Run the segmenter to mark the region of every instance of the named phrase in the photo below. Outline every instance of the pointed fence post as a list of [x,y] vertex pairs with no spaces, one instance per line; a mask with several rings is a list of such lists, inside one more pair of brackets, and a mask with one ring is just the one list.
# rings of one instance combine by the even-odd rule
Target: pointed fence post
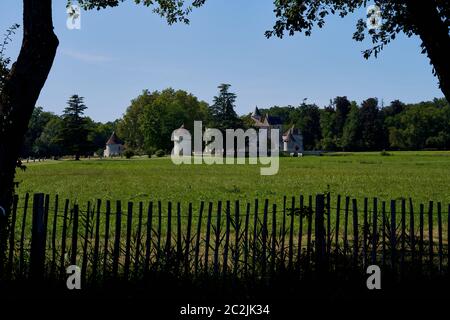
[[325,237],[324,212],[324,195],[316,195],[315,224],[315,247],[316,255],[315,253],[317,270],[319,271],[323,271],[325,267],[326,257],[326,242]]
[[44,275],[45,255],[45,233],[44,212],[45,214],[44,205],[44,194],[40,193],[38,194],[34,194],[33,207],[32,234],[31,244],[30,263],[31,278],[34,280],[38,280],[42,279]]

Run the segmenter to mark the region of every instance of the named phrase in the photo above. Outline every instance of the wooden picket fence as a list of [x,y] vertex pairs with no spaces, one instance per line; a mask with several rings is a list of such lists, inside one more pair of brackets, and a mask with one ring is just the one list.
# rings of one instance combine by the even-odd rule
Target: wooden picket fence
[[429,202],[427,207],[422,204],[415,208],[412,200],[382,201],[365,199],[359,207],[356,199],[338,196],[332,200],[330,193],[311,196],[284,197],[278,205],[267,200],[244,203],[233,201],[201,202],[195,211],[192,202],[183,210],[181,203],[155,201],[133,203],[129,201],[124,208],[121,201],[97,201],[82,207],[77,203],[42,194],[27,195],[23,198],[16,197],[10,219],[9,247],[2,277],[9,279],[47,278],[58,279],[66,276],[66,268],[70,265],[79,265],[84,283],[94,283],[110,279],[140,279],[150,272],[164,272],[191,278],[202,276],[240,278],[251,277],[268,278],[281,272],[291,272],[306,278],[310,272],[336,272],[347,269],[362,270],[369,265],[380,265],[400,275],[410,272],[449,274],[450,258],[449,244],[450,232],[449,204],[445,212],[441,203]]

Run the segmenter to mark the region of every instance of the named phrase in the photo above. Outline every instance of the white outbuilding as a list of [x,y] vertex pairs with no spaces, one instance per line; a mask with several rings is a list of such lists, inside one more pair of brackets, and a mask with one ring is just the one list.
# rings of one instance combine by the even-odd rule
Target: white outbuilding
[[300,130],[299,129],[292,126],[289,130],[284,133],[282,137],[283,141],[283,150],[285,153],[292,154],[296,155],[301,154],[304,152],[303,140],[303,136]]
[[109,139],[106,143],[106,147],[104,151],[104,157],[108,157],[121,156],[124,150],[123,142],[119,139],[115,133],[114,131]]

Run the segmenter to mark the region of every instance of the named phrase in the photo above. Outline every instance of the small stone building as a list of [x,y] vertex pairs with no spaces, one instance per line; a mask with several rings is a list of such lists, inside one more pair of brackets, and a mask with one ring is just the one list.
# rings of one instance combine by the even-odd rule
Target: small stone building
[[[280,150],[288,154],[292,154],[296,155],[304,152],[303,137],[302,132],[298,129],[293,126],[283,134],[280,134]],[[280,118],[275,116],[271,116],[267,113],[263,116],[261,112],[257,106],[254,111],[251,115],[251,118],[253,121],[254,126],[258,129],[268,129],[268,135],[270,138],[270,129],[277,129],[281,131],[283,126],[283,122]]]
[[283,140],[283,151],[290,154],[300,154],[304,152],[303,140],[303,136],[298,128],[295,128],[293,125],[289,130],[284,133],[282,138]]
[[106,143],[106,147],[104,151],[104,157],[108,157],[121,156],[124,150],[123,142],[119,139],[115,133],[114,131],[109,139]]

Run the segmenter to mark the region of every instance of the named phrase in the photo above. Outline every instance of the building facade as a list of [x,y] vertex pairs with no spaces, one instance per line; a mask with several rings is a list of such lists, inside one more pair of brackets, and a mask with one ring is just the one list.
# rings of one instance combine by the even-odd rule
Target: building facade
[[[294,126],[293,126],[283,134],[280,135],[280,139],[279,143],[280,147],[280,151],[290,154],[300,154],[304,152],[303,140],[303,136],[300,130]],[[251,115],[254,125],[258,129],[267,129],[270,138],[270,129],[277,129],[282,133],[283,123],[281,118],[274,116],[270,116],[267,112],[264,116],[256,106],[255,109]]]
[[121,156],[124,150],[123,142],[119,139],[115,133],[114,131],[111,136],[106,143],[106,147],[104,151],[104,157],[108,157]]

